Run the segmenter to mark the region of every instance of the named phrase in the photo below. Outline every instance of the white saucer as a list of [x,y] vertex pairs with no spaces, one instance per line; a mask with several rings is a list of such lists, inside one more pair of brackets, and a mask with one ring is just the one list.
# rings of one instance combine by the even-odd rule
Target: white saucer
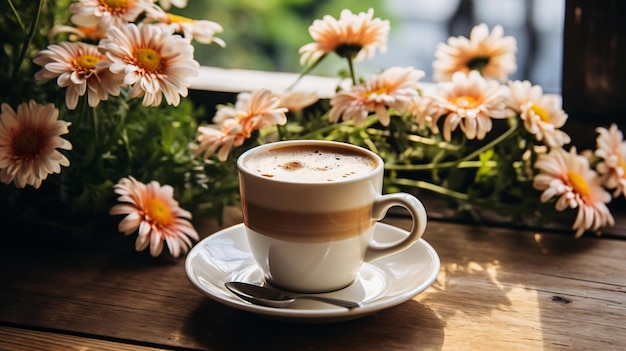
[[[301,300],[285,308],[277,308],[254,305],[240,299],[225,288],[224,283],[231,281],[240,281],[262,285],[265,281],[250,252],[243,224],[237,224],[209,236],[197,243],[187,255],[185,266],[187,277],[195,287],[214,300],[227,306],[273,318],[291,321],[311,323],[334,322],[358,318],[399,304],[409,300],[427,288],[435,281],[440,269],[440,262],[437,252],[422,238],[408,248],[398,253],[364,264],[360,270],[359,277],[354,283],[344,289],[319,295],[362,302],[363,307],[348,309],[314,301]],[[407,235],[403,230],[383,223],[377,223],[374,236],[380,242],[393,242]]]

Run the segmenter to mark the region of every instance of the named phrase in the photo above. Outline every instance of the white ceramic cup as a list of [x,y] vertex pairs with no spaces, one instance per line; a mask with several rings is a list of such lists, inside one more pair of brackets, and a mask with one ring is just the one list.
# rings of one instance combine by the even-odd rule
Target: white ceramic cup
[[[244,222],[251,251],[267,282],[279,288],[298,292],[317,293],[337,290],[348,286],[356,279],[362,263],[403,250],[421,237],[426,227],[427,217],[423,204],[415,197],[406,193],[398,193],[381,195],[384,171],[384,161],[373,152],[354,145],[337,142],[314,140],[294,140],[266,144],[250,149],[240,156],[237,162]],[[383,244],[373,240],[374,223],[383,218],[392,206],[402,206],[412,215],[413,227],[406,237],[398,242]],[[333,153],[331,165],[323,164],[326,153]],[[293,157],[289,158],[287,151],[293,153]]]

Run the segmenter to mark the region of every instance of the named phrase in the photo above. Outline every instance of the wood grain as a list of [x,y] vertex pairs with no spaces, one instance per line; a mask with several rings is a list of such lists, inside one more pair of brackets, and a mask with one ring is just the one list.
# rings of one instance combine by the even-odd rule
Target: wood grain
[[55,332],[47,332],[28,330],[17,328],[0,326],[0,339],[2,342],[0,345],[0,350],[7,351],[19,350],[42,351],[83,351],[88,350],[111,351],[156,351],[165,349],[143,346],[103,340],[63,334]]
[[[626,350],[626,265],[624,261],[626,241],[594,238],[575,239],[568,236],[462,225],[431,221],[424,237],[439,253],[442,265],[438,279],[430,288],[410,301],[367,317],[343,323],[315,325],[293,324],[272,320],[221,305],[205,297],[188,282],[184,270],[184,259],[154,259],[145,254],[128,250],[89,252],[58,248],[15,247],[0,256],[0,324],[0,345],[12,345],[14,350],[25,350],[13,335],[30,340],[48,340],[52,343],[74,345],[78,338],[166,349],[211,350],[271,349],[276,350],[310,349],[339,350],[468,350],[589,349]],[[406,219],[389,221],[401,227],[410,225]],[[201,231],[207,235],[212,229]]]

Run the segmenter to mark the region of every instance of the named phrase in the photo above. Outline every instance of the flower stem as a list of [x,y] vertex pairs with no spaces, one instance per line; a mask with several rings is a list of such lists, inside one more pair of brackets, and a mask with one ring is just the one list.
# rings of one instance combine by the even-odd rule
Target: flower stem
[[[13,83],[16,79],[20,68],[24,60],[31,42],[34,36],[36,29],[38,26],[43,6],[45,0],[37,0],[37,9],[35,17],[27,34],[27,36],[24,42],[19,55],[15,63],[8,86],[12,86]],[[14,10],[14,6],[10,0],[9,2]],[[18,20],[19,22],[19,15]]]
[[469,201],[469,195],[464,193],[457,192],[429,182],[417,180],[413,180],[400,178],[396,178],[391,180],[392,183],[398,185],[411,186],[409,187],[424,189],[452,198],[463,201]]
[[12,0],[7,0],[8,3],[11,10],[16,18],[17,21],[23,33],[27,34],[26,26],[24,24],[17,10],[14,5]]
[[351,57],[347,57],[349,68],[350,73],[352,81],[353,86],[357,86],[356,75],[354,68],[354,65]]
[[305,68],[291,85],[287,87],[286,91],[288,92],[292,90],[300,81],[303,77],[311,72],[326,56],[327,55],[323,55],[323,56],[313,63],[309,65]]
[[412,170],[414,171],[427,170],[457,167],[464,162],[472,160],[481,154],[515,134],[518,127],[518,122],[513,118],[510,128],[495,139],[469,154],[468,155],[457,160],[439,163],[432,162],[427,164],[415,165],[394,164],[386,165],[384,169],[391,170]]

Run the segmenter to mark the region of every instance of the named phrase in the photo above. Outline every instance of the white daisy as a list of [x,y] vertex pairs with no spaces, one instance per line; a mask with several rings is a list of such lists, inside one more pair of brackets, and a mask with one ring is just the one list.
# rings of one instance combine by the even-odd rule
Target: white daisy
[[372,58],[377,50],[383,52],[387,50],[387,42],[390,28],[389,21],[378,18],[373,18],[374,10],[370,9],[365,13],[353,14],[349,9],[344,9],[340,14],[339,20],[326,14],[322,19],[316,19],[309,28],[309,33],[315,42],[304,45],[298,50],[301,55],[300,61],[302,65],[316,62],[327,54],[334,52],[341,57],[352,58],[356,63],[366,58]]
[[572,147],[569,153],[560,148],[554,148],[547,154],[542,154],[535,164],[535,168],[539,169],[540,173],[535,176],[533,184],[535,189],[542,191],[540,201],[546,202],[555,197],[557,198],[555,207],[559,212],[569,208],[578,208],[578,214],[572,227],[576,232],[576,237],[581,236],[587,229],[596,231],[602,227],[614,225],[614,220],[606,204],[611,201],[611,195],[603,189],[598,175],[590,166],[587,158],[576,153],[576,149]]
[[143,13],[154,7],[152,0],[78,0],[70,5],[69,9],[72,14],[71,21],[75,24],[82,27],[92,27],[96,26],[104,31],[111,26],[119,26],[134,21]]
[[80,42],[63,42],[48,46],[46,50],[40,51],[33,61],[44,68],[35,74],[35,79],[41,80],[57,78],[57,82],[60,87],[67,87],[65,98],[67,107],[75,110],[80,96],[87,94],[89,106],[94,107],[98,105],[100,101],[107,100],[109,95],[119,96],[122,77],[111,72],[108,68],[111,62],[103,54],[99,52],[96,46]]
[[490,34],[486,24],[482,23],[472,29],[469,39],[461,36],[449,38],[447,44],[440,43],[435,53],[436,59],[433,63],[434,81],[449,81],[455,72],[468,72],[474,70],[479,71],[485,78],[505,81],[510,73],[514,73],[517,69],[515,54],[517,50],[517,44],[514,37],[503,37],[503,28],[499,25],[495,26]]
[[569,135],[559,129],[565,125],[568,117],[564,110],[560,107],[560,100],[556,95],[544,94],[541,86],[537,85],[533,85],[528,81],[514,81],[509,83],[509,103],[512,109],[519,113],[522,120],[527,131],[535,136],[538,141],[543,141],[550,147],[561,147],[571,141]]
[[194,49],[189,40],[170,33],[157,26],[128,24],[120,27],[111,27],[107,32],[107,38],[100,41],[99,46],[109,59],[113,62],[110,67],[111,72],[124,75],[124,83],[131,86],[129,96],[133,98],[143,96],[143,106],[159,106],[164,95],[168,104],[177,106],[180,102],[180,96],[187,96],[190,83],[188,77],[197,75],[198,62],[194,60],[193,53]]
[[156,14],[155,20],[159,22],[161,26],[165,27],[171,33],[176,33],[181,34],[187,39],[196,41],[203,44],[209,44],[213,42],[222,47],[226,46],[225,42],[222,39],[215,37],[215,33],[220,33],[224,30],[221,25],[215,22],[207,20],[195,20],[185,17],[160,11],[162,12]]
[[597,148],[594,154],[602,160],[596,166],[597,172],[603,176],[603,184],[609,189],[615,189],[613,196],[616,197],[623,193],[626,198],[626,142],[623,138],[623,134],[618,128],[616,124],[611,124],[609,129],[601,127],[596,128],[596,132],[599,134],[597,138]]

